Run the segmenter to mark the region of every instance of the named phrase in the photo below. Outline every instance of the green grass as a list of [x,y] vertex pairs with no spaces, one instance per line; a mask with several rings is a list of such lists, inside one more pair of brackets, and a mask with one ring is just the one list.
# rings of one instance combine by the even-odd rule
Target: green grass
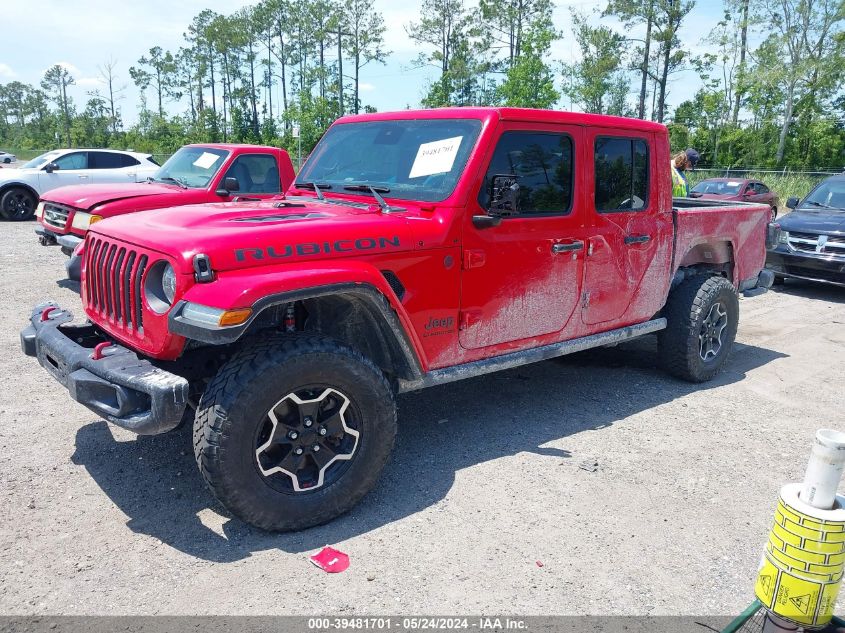
[[[787,199],[794,196],[800,198],[806,196],[812,188],[827,176],[802,173],[787,172],[778,174],[772,173],[765,173],[731,174],[731,176],[740,179],[748,179],[759,180],[775,192],[779,200],[778,208],[780,215],[789,211],[785,205]],[[724,177],[724,171],[720,171],[701,169],[691,173],[689,179],[690,187],[707,178]]]

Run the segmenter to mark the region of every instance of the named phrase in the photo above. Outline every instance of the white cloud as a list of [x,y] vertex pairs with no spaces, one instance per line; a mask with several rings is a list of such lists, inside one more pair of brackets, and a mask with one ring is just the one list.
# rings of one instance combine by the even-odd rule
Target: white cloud
[[375,90],[375,85],[371,83],[365,82],[359,82],[359,91],[364,92],[370,92],[374,90]]
[[4,63],[0,63],[0,77],[11,79],[17,76],[13,69],[8,65]]
[[103,84],[99,78],[93,77],[83,77],[75,80],[75,85],[85,88],[97,88],[102,86]]

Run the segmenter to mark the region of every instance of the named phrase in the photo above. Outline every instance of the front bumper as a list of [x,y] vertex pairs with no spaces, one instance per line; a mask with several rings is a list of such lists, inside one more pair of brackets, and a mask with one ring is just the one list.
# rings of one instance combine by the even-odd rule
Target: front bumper
[[38,236],[39,242],[42,246],[52,246],[57,244],[57,240],[58,234],[55,233],[39,225],[34,230]]
[[[188,401],[189,385],[186,379],[157,367],[128,348],[113,344],[102,351],[102,357],[97,360],[94,346],[107,341],[90,325],[71,325],[72,314],[59,308],[54,302],[35,307],[30,318],[30,324],[22,330],[20,335],[23,352],[38,359],[39,363],[60,383],[67,388],[72,398],[111,423],[139,434],[148,435],[162,433],[173,429],[180,423]],[[49,309],[46,317],[41,316]]]
[[845,286],[845,261],[840,257],[834,257],[827,255],[814,255],[809,253],[790,251],[786,246],[780,246],[776,249],[767,251],[766,268],[779,277],[792,278],[841,286]]

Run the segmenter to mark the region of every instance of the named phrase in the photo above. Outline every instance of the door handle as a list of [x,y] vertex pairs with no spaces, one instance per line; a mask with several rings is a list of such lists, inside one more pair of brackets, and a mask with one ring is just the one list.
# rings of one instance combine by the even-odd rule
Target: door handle
[[624,243],[627,245],[647,243],[651,240],[651,235],[635,235],[633,236],[626,236],[624,239]]
[[558,253],[578,251],[582,250],[584,245],[582,241],[575,241],[568,243],[558,243],[552,244],[551,249],[552,253]]
[[85,180],[89,179],[89,176],[87,175],[80,175],[77,177],[81,180]]

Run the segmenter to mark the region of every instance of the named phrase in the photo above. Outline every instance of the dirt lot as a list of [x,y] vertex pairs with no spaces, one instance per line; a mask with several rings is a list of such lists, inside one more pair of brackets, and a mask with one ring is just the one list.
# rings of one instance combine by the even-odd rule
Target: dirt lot
[[[18,334],[32,305],[48,298],[79,307],[74,287],[62,281],[64,256],[37,244],[31,223],[0,223],[4,299],[0,305],[0,496],[0,613],[130,614],[497,613],[534,614],[736,614],[752,600],[755,572],[780,484],[801,478],[813,432],[823,426],[845,427],[845,290],[797,284],[742,303],[739,342],[724,374],[706,387],[680,383],[656,370],[654,342],[649,339],[403,396],[400,400],[400,431],[394,455],[376,490],[350,514],[323,527],[287,536],[262,533],[226,515],[205,490],[193,462],[188,432],[140,438],[109,426],[75,403],[19,347]],[[351,555],[350,570],[327,576],[307,561],[309,553],[329,543]]]

